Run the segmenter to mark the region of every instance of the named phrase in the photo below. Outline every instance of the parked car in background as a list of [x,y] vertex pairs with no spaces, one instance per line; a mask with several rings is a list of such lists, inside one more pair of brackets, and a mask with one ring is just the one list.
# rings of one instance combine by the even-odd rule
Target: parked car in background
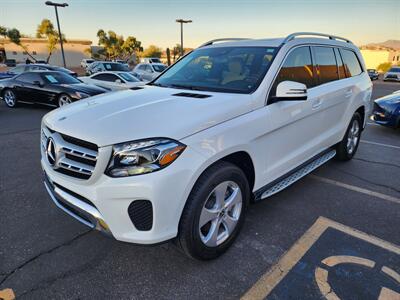
[[77,77],[77,73],[65,68],[46,64],[18,64],[17,66],[11,69],[6,72],[0,72],[0,79],[9,78],[11,78],[24,72],[31,71],[58,71],[72,76]]
[[111,90],[117,90],[128,89],[143,86],[145,83],[141,81],[128,72],[117,72],[119,71],[111,72],[108,71],[96,73],[90,76],[84,77],[79,77],[80,80],[86,83],[95,85]]
[[130,69],[125,65],[117,62],[103,61],[97,61],[91,64],[90,64],[86,71],[87,74],[90,75],[100,72],[107,71],[117,71],[130,72]]
[[161,64],[163,62],[159,59],[161,58],[149,57],[151,58],[141,58],[140,61],[142,63],[157,63]]
[[35,64],[46,64],[48,63],[44,60],[35,60]]
[[146,81],[150,81],[152,80],[161,74],[167,67],[167,65],[159,63],[140,63],[134,68],[133,73],[134,71],[138,75],[140,79]]
[[8,107],[12,108],[16,107],[19,102],[28,103],[38,103],[60,107],[75,101],[92,96],[104,93],[106,90],[97,86],[86,84],[74,77],[62,72],[52,71],[29,71],[20,74],[12,78],[0,81],[0,95],[3,99]]
[[379,78],[379,73],[375,70],[377,69],[368,69],[367,71],[369,76],[371,80],[378,80]]
[[121,64],[129,68],[129,65],[127,61],[125,60],[120,60],[118,59],[113,61]]
[[85,69],[91,64],[96,61],[93,59],[82,59],[81,63],[81,67]]
[[393,93],[375,100],[374,103],[374,107],[373,112],[371,118],[374,122],[380,125],[395,128],[400,128],[400,90]]
[[14,59],[6,59],[5,63],[7,67],[15,67],[16,65],[16,60]]
[[[93,103],[85,100],[62,110],[56,110],[43,117],[41,127],[41,161],[46,189],[57,206],[91,228],[98,229],[121,241],[144,244],[155,244],[172,239],[189,257],[207,260],[218,257],[232,245],[244,222],[249,202],[265,199],[287,187],[334,157],[343,161],[350,160],[355,154],[371,108],[372,83],[367,73],[359,48],[347,39],[316,33],[296,33],[283,38],[209,41],[190,53],[170,67],[145,89],[105,94]],[[48,144],[54,145],[57,150],[67,145],[71,151],[77,150],[77,155],[66,162],[62,151],[49,152]]]
[[386,81],[400,81],[400,66],[396,66],[398,67],[392,67],[389,71],[384,74],[383,80]]

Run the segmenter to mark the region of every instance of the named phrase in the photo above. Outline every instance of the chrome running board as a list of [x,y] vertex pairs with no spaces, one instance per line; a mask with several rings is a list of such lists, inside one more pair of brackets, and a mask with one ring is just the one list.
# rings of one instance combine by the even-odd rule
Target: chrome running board
[[272,185],[267,185],[263,190],[260,197],[260,192],[256,193],[256,201],[259,200],[264,199],[273,195],[281,191],[294,183],[331,159],[336,155],[336,150],[331,150],[325,153],[297,168],[292,172],[288,175],[277,181],[272,183]]

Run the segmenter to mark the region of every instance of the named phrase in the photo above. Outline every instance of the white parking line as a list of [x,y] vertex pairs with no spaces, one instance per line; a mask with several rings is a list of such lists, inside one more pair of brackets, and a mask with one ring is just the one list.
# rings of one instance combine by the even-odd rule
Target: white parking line
[[370,141],[366,140],[360,140],[361,143],[363,143],[375,145],[386,147],[397,149],[400,149],[400,146],[398,146],[387,144],[375,142]]
[[322,182],[334,185],[350,190],[354,191],[371,196],[378,198],[395,203],[400,204],[400,198],[398,198],[388,195],[377,192],[351,185],[341,182],[323,177],[322,177],[315,175],[309,175],[309,178],[310,177],[321,182]]

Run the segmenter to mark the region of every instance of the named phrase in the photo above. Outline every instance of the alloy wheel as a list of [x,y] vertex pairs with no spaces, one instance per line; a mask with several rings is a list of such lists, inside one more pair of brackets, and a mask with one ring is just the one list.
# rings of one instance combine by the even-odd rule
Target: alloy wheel
[[351,127],[348,134],[347,140],[347,144],[346,146],[348,154],[352,154],[355,150],[357,146],[359,140],[360,132],[360,128],[359,123],[357,120],[353,120]]
[[16,97],[13,91],[11,90],[6,90],[4,94],[4,99],[6,103],[9,107],[14,107],[16,103]]
[[230,237],[237,225],[241,214],[243,199],[242,192],[238,184],[232,181],[224,181],[215,187],[206,200],[200,215],[199,228],[200,238],[205,245],[209,247],[215,247],[221,244]]
[[66,105],[72,103],[72,101],[70,97],[66,95],[63,95],[59,97],[59,102],[58,100],[59,107],[65,106]]

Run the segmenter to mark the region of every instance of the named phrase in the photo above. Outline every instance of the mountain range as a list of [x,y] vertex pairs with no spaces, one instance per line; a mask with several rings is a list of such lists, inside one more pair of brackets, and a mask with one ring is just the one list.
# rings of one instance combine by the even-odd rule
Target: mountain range
[[400,40],[387,40],[387,41],[379,43],[370,43],[364,46],[364,47],[369,48],[391,48],[396,50],[400,50]]

